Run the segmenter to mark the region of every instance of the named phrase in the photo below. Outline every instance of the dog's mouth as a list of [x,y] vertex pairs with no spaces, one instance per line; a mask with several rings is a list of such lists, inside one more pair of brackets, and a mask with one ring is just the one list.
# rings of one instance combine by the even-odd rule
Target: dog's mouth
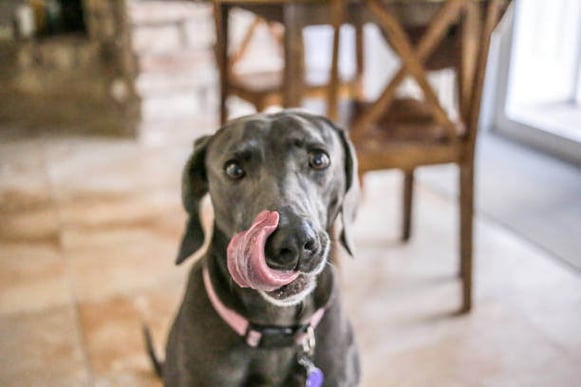
[[265,299],[273,304],[280,306],[290,306],[296,304],[313,291],[316,285],[316,275],[301,273],[294,281],[277,289],[270,291],[260,292]]
[[323,269],[324,261],[311,273],[304,273],[297,271],[283,271],[274,269],[268,266],[265,255],[265,244],[267,239],[276,229],[278,225],[279,215],[276,211],[262,211],[255,219],[248,230],[238,233],[231,239],[227,251],[227,266],[233,280],[241,287],[258,290],[268,300],[280,305],[289,305],[299,301],[313,290],[316,284],[316,276]]

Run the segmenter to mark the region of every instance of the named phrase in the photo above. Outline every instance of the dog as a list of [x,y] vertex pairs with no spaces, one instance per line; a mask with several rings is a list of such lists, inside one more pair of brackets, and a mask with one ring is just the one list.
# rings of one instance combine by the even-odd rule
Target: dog
[[341,223],[339,242],[351,256],[353,250],[349,230],[355,211],[358,187],[356,156],[346,133],[324,117],[297,110],[284,110],[277,113],[246,116],[227,123],[214,134],[197,140],[183,173],[182,196],[184,206],[189,216],[176,263],[180,264],[200,248],[205,238],[200,219],[200,201],[208,192],[214,209],[214,227],[207,252],[192,267],[183,300],[168,337],[164,364],[157,362],[147,331],[148,350],[166,386],[357,386],[360,378],[359,357],[353,331],[341,302],[330,254],[335,250],[335,223]]

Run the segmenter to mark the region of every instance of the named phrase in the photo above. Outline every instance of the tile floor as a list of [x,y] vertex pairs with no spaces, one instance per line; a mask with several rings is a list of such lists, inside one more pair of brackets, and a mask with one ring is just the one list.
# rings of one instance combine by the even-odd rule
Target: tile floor
[[[170,128],[172,135],[152,144],[122,140],[58,137],[40,134],[22,135],[4,128],[0,132],[0,386],[159,386],[146,357],[140,331],[143,321],[152,327],[157,347],[162,349],[170,321],[181,296],[188,267],[174,267],[173,261],[185,217],[179,201],[180,173],[194,137],[213,128],[206,122],[179,129]],[[363,386],[581,386],[581,277],[553,260],[551,256],[486,219],[476,219],[476,299],[474,312],[465,316],[453,315],[459,303],[456,254],[456,209],[452,201],[422,186],[418,187],[415,233],[411,244],[398,243],[399,173],[369,174],[356,226],[357,259],[343,261],[342,278],[345,296],[358,336],[363,360]]]
[[[481,215],[514,231],[524,238],[581,273],[581,239],[577,237],[581,228],[581,163],[577,166],[538,151],[502,136],[496,131],[482,131],[479,136],[476,163],[477,172],[476,181],[477,188],[476,203],[477,209]],[[435,191],[451,198],[458,194],[456,182],[458,178],[457,169],[451,164],[421,170],[417,179]]]

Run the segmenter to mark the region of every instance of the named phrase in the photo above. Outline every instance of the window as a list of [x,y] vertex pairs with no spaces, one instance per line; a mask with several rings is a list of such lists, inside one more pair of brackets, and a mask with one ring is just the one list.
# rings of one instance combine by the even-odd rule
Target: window
[[526,0],[517,0],[514,5],[513,23],[508,44],[500,48],[499,73],[506,72],[498,77],[501,97],[497,102],[502,105],[497,109],[495,124],[497,130],[536,147],[544,149],[579,162],[581,158],[581,0],[556,0],[548,1]]

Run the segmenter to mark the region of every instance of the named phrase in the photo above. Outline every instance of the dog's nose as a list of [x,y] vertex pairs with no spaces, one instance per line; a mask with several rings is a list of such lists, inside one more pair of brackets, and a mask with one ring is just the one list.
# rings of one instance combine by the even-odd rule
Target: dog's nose
[[289,217],[281,215],[278,229],[271,235],[266,244],[266,262],[271,268],[284,271],[303,269],[309,267],[309,263],[316,254],[319,249],[319,245],[314,228],[311,223],[303,219],[293,216]]

